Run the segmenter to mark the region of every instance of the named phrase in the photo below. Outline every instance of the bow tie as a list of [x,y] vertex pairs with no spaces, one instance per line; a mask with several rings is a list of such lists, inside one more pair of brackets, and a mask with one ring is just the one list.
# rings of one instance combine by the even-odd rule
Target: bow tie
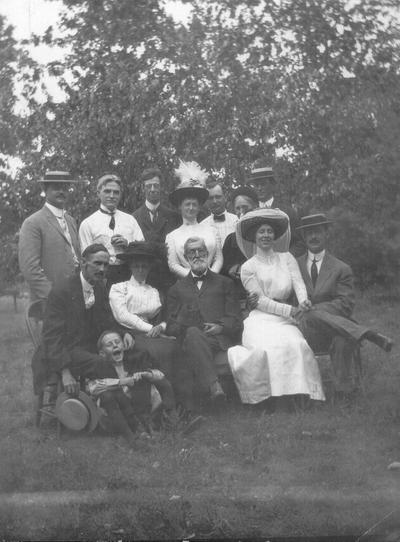
[[193,275],[192,274],[193,280],[195,283],[206,280],[207,276],[207,273],[205,273],[205,274],[201,276]]
[[213,218],[215,222],[222,222],[226,220],[225,215],[226,214],[222,214],[218,215],[213,215]]
[[111,216],[109,227],[112,230],[116,229],[115,228],[115,219],[114,214],[115,216],[115,211],[107,211],[103,209],[100,206],[99,210],[104,214]]

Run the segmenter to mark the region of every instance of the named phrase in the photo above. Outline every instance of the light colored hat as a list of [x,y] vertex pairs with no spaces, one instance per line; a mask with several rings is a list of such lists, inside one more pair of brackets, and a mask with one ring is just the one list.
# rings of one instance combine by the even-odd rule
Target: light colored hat
[[38,182],[45,183],[79,183],[80,181],[72,178],[72,176],[69,172],[65,171],[47,171],[42,179],[39,179]]
[[332,223],[332,220],[327,219],[326,215],[322,213],[317,213],[319,214],[308,215],[301,218],[301,225],[297,227],[298,230],[302,230],[313,227],[323,225],[328,225]]
[[90,397],[80,390],[78,397],[74,397],[64,392],[63,392],[58,396],[55,407],[55,413],[60,422],[69,429],[77,431],[86,430],[91,433],[97,426],[99,419],[99,415],[97,407]]
[[265,167],[260,167],[252,169],[250,173],[251,174],[246,177],[246,184],[250,184],[255,181],[265,181],[275,180],[274,171],[273,173],[273,168],[269,166],[263,166]]
[[209,176],[208,172],[203,169],[195,162],[185,162],[180,159],[180,165],[175,171],[176,176],[180,179],[180,183],[173,192],[169,195],[169,199],[174,205],[178,205],[186,198],[196,198],[202,206],[208,198],[209,193],[205,186],[206,181]]

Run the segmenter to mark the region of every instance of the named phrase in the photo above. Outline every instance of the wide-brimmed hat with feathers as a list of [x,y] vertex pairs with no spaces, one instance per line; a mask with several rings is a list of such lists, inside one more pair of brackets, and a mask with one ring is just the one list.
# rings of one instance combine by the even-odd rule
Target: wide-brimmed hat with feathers
[[208,172],[200,167],[195,161],[187,162],[180,160],[179,166],[175,171],[175,175],[179,178],[180,182],[173,192],[169,195],[169,199],[174,205],[178,206],[186,198],[196,198],[202,206],[208,198],[209,193],[205,186],[206,181],[209,176]]

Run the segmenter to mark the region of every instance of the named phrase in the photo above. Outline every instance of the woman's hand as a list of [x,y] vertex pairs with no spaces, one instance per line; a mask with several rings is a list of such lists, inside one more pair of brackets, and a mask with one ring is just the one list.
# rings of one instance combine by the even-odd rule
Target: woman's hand
[[306,300],[301,303],[300,302],[299,308],[302,312],[306,312],[310,310],[312,308],[312,304],[310,300],[308,299],[306,299]]
[[235,264],[229,269],[228,274],[231,278],[235,280],[239,279],[240,281],[240,273],[241,265],[239,264]]
[[150,338],[158,338],[161,334],[163,331],[163,327],[160,323],[159,325],[153,326],[153,328],[147,332],[146,336]]
[[131,333],[125,333],[123,337],[123,341],[124,349],[126,350],[130,350],[134,348],[135,342],[134,338],[129,334]]
[[292,306],[290,312],[290,317],[297,319],[303,311],[302,311],[300,307],[296,307]]
[[254,293],[249,293],[247,296],[247,306],[248,310],[255,310],[257,307],[259,299],[259,295],[257,293],[253,292]]

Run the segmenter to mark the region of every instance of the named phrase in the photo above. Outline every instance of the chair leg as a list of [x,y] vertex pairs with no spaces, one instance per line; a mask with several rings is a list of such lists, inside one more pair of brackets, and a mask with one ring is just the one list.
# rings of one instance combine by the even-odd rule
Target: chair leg
[[40,426],[41,421],[43,404],[44,392],[41,392],[38,397],[37,402],[36,416],[35,423],[36,427],[39,428]]

